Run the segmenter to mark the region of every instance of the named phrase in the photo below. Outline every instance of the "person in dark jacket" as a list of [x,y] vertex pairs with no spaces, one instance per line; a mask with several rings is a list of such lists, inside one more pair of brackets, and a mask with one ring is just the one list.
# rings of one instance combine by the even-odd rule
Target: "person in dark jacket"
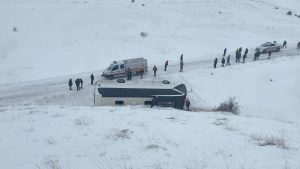
[[247,58],[248,50],[248,48],[246,48],[243,56],[243,63],[245,63],[245,59]]
[[185,102],[188,112],[190,109],[190,101],[187,97]]
[[223,56],[225,56],[227,51],[227,48],[225,48],[223,54]]
[[141,78],[142,80],[143,78],[144,70],[143,68],[140,72]]
[[78,79],[76,79],[75,82],[77,90],[78,92],[80,89],[80,80]]
[[94,77],[94,75],[92,74],[90,75],[91,81],[91,85],[93,85]]
[[235,62],[237,63],[238,59],[238,55],[239,51],[238,48],[235,53],[236,58]]
[[254,61],[258,60],[260,55],[260,51],[256,51],[258,52],[255,52],[253,61]]
[[227,58],[226,62],[227,63],[225,64],[230,66],[231,65],[230,62],[230,56],[231,56],[230,54]]
[[287,42],[288,41],[284,40],[282,48],[287,48],[287,47],[286,44],[287,46]]
[[164,71],[168,70],[167,69],[168,63],[168,59],[165,63],[165,66]]
[[180,58],[180,62],[183,62],[183,54],[181,54]]
[[127,80],[131,80],[131,71],[129,67],[127,70]]
[[180,65],[180,72],[183,72],[183,62],[181,60]]
[[271,50],[268,54],[268,58],[266,59],[270,59],[272,53]]
[[154,72],[154,78],[156,76],[157,68],[154,64],[153,70]]
[[215,58],[214,63],[214,68],[216,68],[218,60],[219,59]]
[[298,42],[297,46],[297,50],[300,50],[300,42]]
[[72,90],[72,87],[73,83],[71,77],[68,84],[69,86],[69,90]]
[[221,67],[224,67],[225,65],[225,58],[223,57],[221,61],[222,65]]

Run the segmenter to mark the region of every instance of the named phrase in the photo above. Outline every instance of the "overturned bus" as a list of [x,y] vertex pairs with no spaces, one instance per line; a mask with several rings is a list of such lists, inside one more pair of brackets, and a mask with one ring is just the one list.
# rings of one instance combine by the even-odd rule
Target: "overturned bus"
[[96,83],[94,95],[94,105],[97,106],[131,105],[144,105],[148,106],[173,107],[179,109],[183,109],[187,93],[186,85],[182,84],[178,84],[172,83],[166,80],[160,81],[126,81],[123,79],[119,79],[116,81],[102,82],[100,81]]

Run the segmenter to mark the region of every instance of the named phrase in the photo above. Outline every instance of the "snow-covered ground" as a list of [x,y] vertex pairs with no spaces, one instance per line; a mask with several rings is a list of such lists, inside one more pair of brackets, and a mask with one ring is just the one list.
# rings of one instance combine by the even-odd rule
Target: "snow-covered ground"
[[[54,0],[0,0],[0,78],[0,169],[63,169],[67,168],[112,169],[199,169],[231,168],[236,169],[300,169],[300,50],[296,51],[296,42],[300,40],[300,17],[285,15],[288,10],[299,14],[300,0],[283,1],[279,0],[154,0],[138,0],[134,3],[122,0],[88,0],[84,1]],[[192,106],[191,112],[167,108],[151,108],[143,106],[111,107],[92,107],[94,86],[89,85],[89,75],[94,72],[97,80],[101,80],[100,73],[111,61],[133,57],[144,57],[148,59],[149,66],[158,65],[158,80],[166,79],[187,85]],[[215,57],[220,58],[226,46],[231,54],[240,46],[249,48],[250,52],[245,64],[235,64],[232,56],[232,66],[213,69],[212,62]],[[279,41],[288,40],[288,48],[273,54],[271,60],[266,60],[266,55],[262,55],[259,61],[252,62],[253,49],[264,41]],[[240,106],[240,115],[234,115],[229,113],[204,111],[213,108],[230,97],[235,97]],[[77,92],[68,90],[67,82],[70,77],[74,79],[79,77],[83,78],[84,84],[83,89]],[[179,73],[178,59],[182,52],[184,56],[184,72]],[[170,64],[167,71],[163,72],[162,66],[167,58]],[[153,80],[151,70],[143,79]],[[277,145],[263,145],[266,140]],[[141,31],[149,35],[144,38],[140,36]],[[133,77],[133,81],[139,81],[139,77]],[[14,25],[18,31],[13,31]]]

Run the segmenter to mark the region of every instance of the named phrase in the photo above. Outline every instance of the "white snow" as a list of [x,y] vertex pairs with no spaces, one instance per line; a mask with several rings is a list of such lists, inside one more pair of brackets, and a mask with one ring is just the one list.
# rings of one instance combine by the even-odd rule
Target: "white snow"
[[[42,0],[0,0],[0,78],[0,168],[7,169],[63,169],[67,168],[110,169],[197,169],[231,168],[236,169],[300,169],[300,86],[300,50],[296,51],[296,44],[300,39],[300,17],[285,15],[289,9],[295,14],[299,14],[300,0],[226,0],[136,0],[135,4],[128,0]],[[166,79],[178,84],[183,82],[189,88],[188,96],[191,101],[191,112],[169,108],[152,108],[145,106],[110,107],[93,107],[94,86],[89,85],[89,75],[94,72],[95,80],[101,80],[100,73],[114,60],[130,59],[136,57],[147,57],[150,69],[154,64],[158,66],[158,77],[153,79],[151,69],[144,76],[144,81],[160,81]],[[252,62],[253,49],[264,42],[275,40],[280,43],[284,40],[288,40],[288,48],[272,54],[271,59],[267,60],[263,54],[258,62]],[[231,97],[235,97],[240,106],[240,115],[234,115],[229,113],[209,111]],[[213,68],[212,64],[215,57],[221,58],[225,46],[231,56],[232,66]],[[234,64],[234,51],[241,46],[250,50],[246,63]],[[84,82],[82,91],[68,90],[67,83],[70,78],[82,78]],[[258,142],[260,138],[273,140],[277,145],[259,146]],[[179,56],[184,53],[184,72],[179,72]],[[163,71],[164,60],[170,60],[167,72]],[[133,76],[133,83],[140,81],[139,77]],[[141,31],[149,35],[144,38],[140,36]],[[15,33],[13,27],[18,28]]]

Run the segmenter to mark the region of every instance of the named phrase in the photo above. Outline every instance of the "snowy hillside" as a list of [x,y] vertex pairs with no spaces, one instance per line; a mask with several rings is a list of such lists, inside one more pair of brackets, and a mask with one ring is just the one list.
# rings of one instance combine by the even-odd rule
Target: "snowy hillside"
[[[0,0],[0,29],[1,33],[0,44],[0,69],[1,83],[12,83],[20,81],[34,80],[77,73],[103,70],[113,60],[137,57],[143,57],[148,58],[151,64],[163,64],[165,60],[169,59],[170,63],[177,63],[179,57],[182,52],[186,60],[211,59],[219,55],[226,46],[231,52],[242,46],[250,48],[254,48],[264,42],[276,40],[281,43],[285,39],[291,44],[299,40],[300,18],[286,15],[288,10],[300,14],[299,8],[300,4],[298,0],[281,1],[265,0],[244,0],[240,1],[234,0],[195,0],[191,1],[183,0],[136,0],[135,4],[128,0],[45,0],[41,1],[35,0]],[[144,38],[140,36],[140,32],[145,32],[149,35]],[[12,30],[16,27],[16,33]]]
[[[278,169],[300,169],[300,50],[296,50],[296,44],[300,39],[300,19],[293,14],[299,14],[300,0],[151,0],[135,0],[135,4],[128,0],[0,0],[0,77],[0,169],[126,169]],[[144,106],[107,107],[93,107],[93,98],[94,86],[89,85],[89,76],[92,71],[96,80],[104,80],[99,75],[112,61],[135,57],[143,57],[148,59],[150,69],[154,64],[158,66],[158,78],[153,78],[152,70],[145,74],[143,80],[166,80],[186,84],[192,111]],[[253,53],[255,47],[265,42],[275,40],[280,43],[284,40],[288,41],[288,46],[277,53],[273,53],[269,61],[266,54],[261,55],[260,60],[253,63]],[[235,97],[240,107],[240,115],[211,110],[230,97]],[[224,47],[232,55],[231,66],[213,68],[213,61],[215,57],[221,58]],[[249,49],[249,55],[244,64],[234,64],[234,51],[241,46]],[[67,82],[69,78],[83,78],[83,89],[79,91],[68,90]],[[179,55],[184,53],[184,72],[179,72]],[[163,65],[166,59],[170,64],[167,71],[163,71]],[[132,81],[140,81],[139,77],[134,76]],[[141,37],[141,32],[147,33],[145,37]],[[292,16],[286,14],[290,9]]]

